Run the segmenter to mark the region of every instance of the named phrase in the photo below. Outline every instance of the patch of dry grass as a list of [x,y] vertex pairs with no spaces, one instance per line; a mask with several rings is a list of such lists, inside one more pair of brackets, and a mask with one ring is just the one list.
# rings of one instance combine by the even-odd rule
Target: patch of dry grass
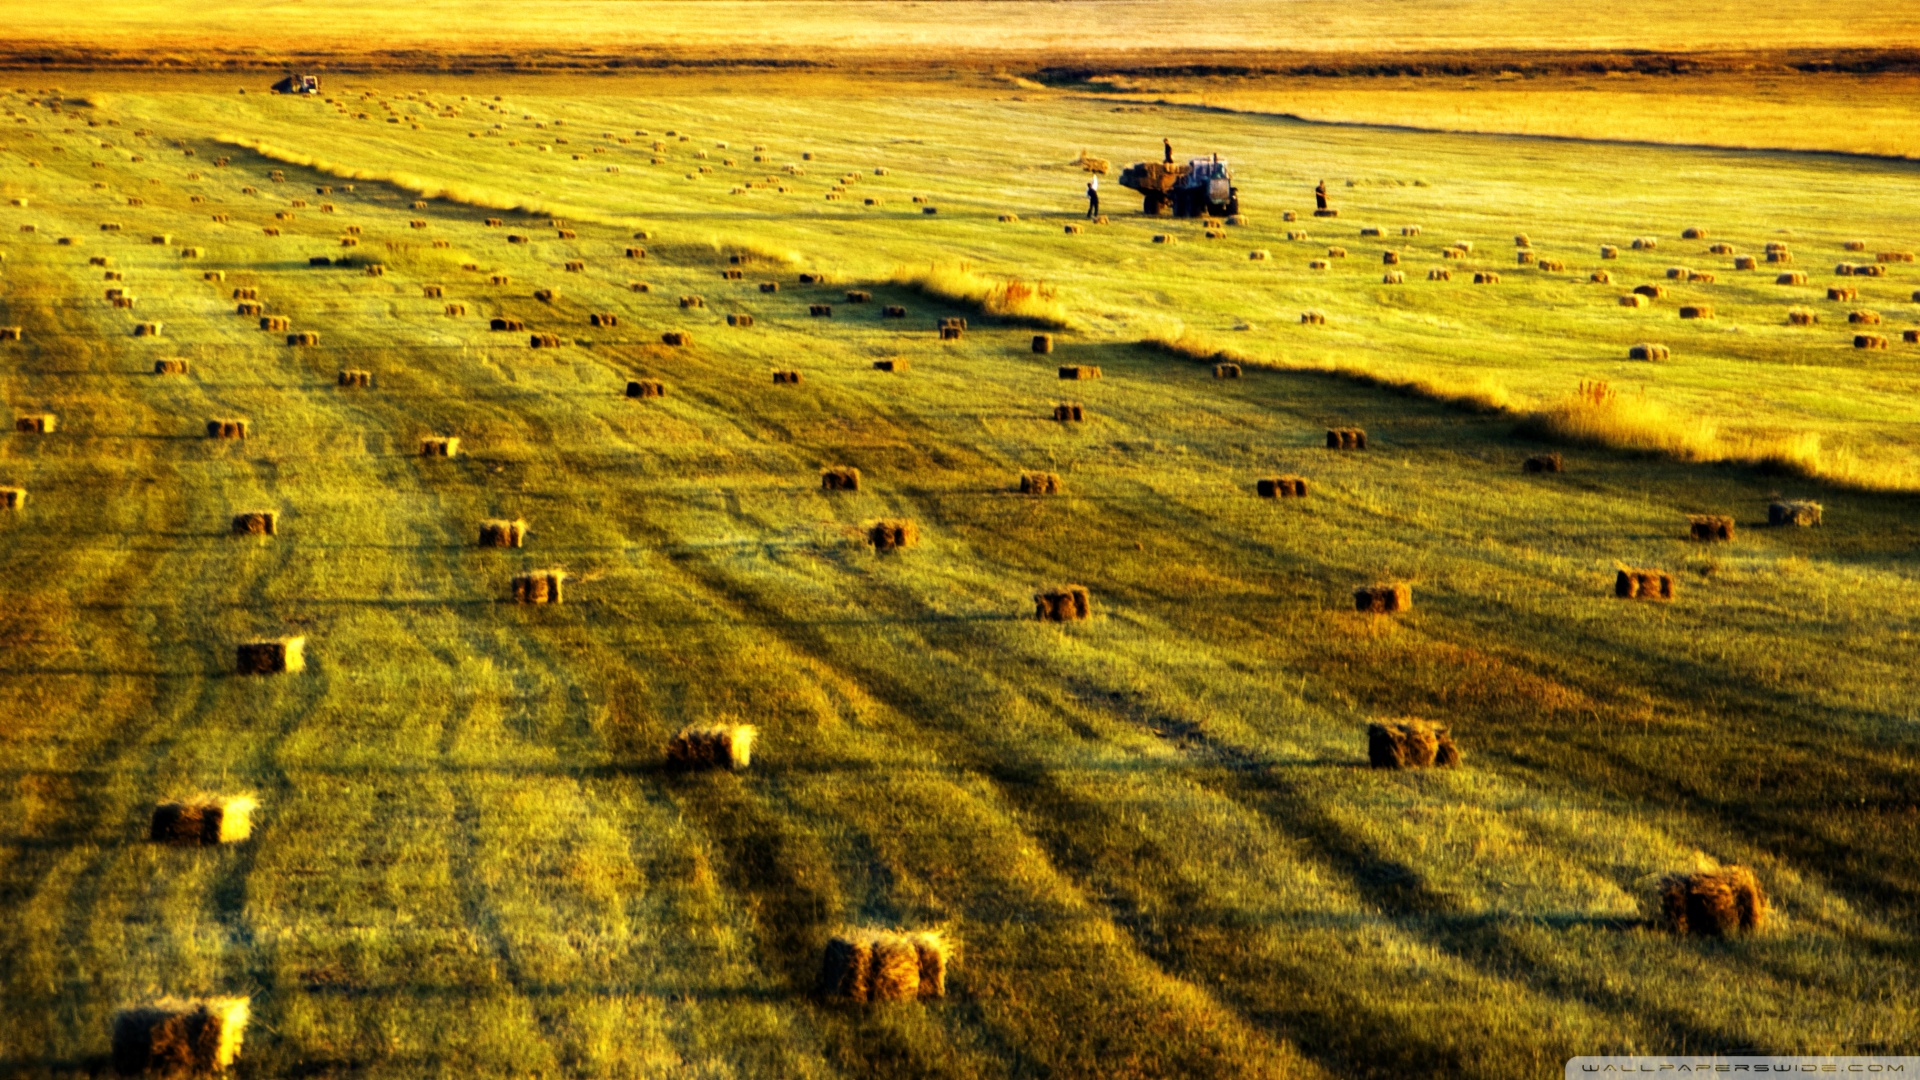
[[1024,325],[1055,329],[1068,329],[1074,324],[1066,307],[1048,283],[1011,278],[996,279],[965,265],[932,264],[924,269],[897,268],[890,276],[890,282],[951,303],[970,306],[983,313]]

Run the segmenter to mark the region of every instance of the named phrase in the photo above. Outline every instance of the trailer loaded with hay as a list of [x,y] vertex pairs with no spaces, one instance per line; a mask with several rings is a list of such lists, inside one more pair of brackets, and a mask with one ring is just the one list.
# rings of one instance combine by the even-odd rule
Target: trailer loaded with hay
[[1194,158],[1183,164],[1166,164],[1148,161],[1129,165],[1118,177],[1119,184],[1141,194],[1143,198],[1142,214],[1157,215],[1168,213],[1177,218],[1221,217],[1240,214],[1239,196],[1228,163],[1216,157]]

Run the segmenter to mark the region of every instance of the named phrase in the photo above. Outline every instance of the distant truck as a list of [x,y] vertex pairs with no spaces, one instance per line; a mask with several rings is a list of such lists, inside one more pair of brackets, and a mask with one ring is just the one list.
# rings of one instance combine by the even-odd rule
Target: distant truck
[[1192,159],[1184,165],[1169,165],[1156,162],[1136,163],[1123,170],[1117,180],[1122,185],[1143,195],[1143,213],[1154,216],[1170,211],[1176,217],[1226,216],[1239,213],[1238,194],[1227,163],[1216,157]]
[[270,87],[271,92],[278,94],[293,94],[316,95],[320,92],[320,79],[317,75],[290,74]]

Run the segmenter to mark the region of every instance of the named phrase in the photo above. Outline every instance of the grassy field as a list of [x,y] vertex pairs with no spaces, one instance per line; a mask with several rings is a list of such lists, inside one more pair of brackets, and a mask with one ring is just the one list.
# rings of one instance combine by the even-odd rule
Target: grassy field
[[[231,80],[151,85],[65,77],[62,116],[13,92],[0,143],[0,293],[0,384],[14,413],[54,412],[58,430],[0,442],[0,483],[29,489],[25,508],[0,514],[0,1002],[0,1074],[69,1077],[102,1068],[111,1010],[158,994],[248,993],[255,1007],[239,1076],[1546,1076],[1571,1054],[1616,1050],[1897,1051],[1915,1044],[1916,752],[1920,497],[1895,491],[1918,457],[1912,265],[1828,304],[1833,264],[1911,248],[1920,176],[1908,163],[1341,128],[946,83],[711,76],[664,80],[407,79],[309,101],[236,94]],[[1209,241],[1196,223],[1146,220],[1109,180],[1106,223],[1077,234],[1080,151],[1131,162],[1168,137],[1235,162],[1250,223]],[[947,1001],[853,1011],[811,994],[826,936],[848,926],[945,927],[959,944]],[[1852,484],[1612,448],[1565,446],[1566,474],[1524,476],[1516,416],[1607,381],[1628,435],[1678,431],[1699,457],[1785,447]],[[1734,861],[1756,866],[1779,909],[1767,933],[1734,941],[1673,939],[1647,921],[1659,875]],[[200,852],[143,843],[152,804],[202,790],[259,797],[254,839]],[[1393,775],[1364,768],[1366,723],[1411,713],[1451,724],[1468,757],[1461,771]],[[937,279],[1044,282],[1058,345],[1034,356],[1031,323],[903,283],[931,267]],[[668,772],[661,746],[686,724],[754,722],[763,742],[744,773]],[[267,679],[232,675],[236,641],[305,633],[309,670]],[[1704,248],[1790,242],[1812,285],[1787,289]],[[1031,620],[1032,592],[1068,581],[1091,588],[1097,617],[1065,628]],[[1612,599],[1615,562],[1673,570],[1681,584],[1670,606]],[[507,604],[509,576],[548,565],[573,573],[564,606]],[[1638,312],[1615,297],[1674,264],[1718,273]],[[1352,613],[1352,587],[1410,580],[1417,607],[1397,618]],[[234,309],[246,286],[320,344],[290,348]],[[1316,368],[1427,382],[1511,407],[1469,409]],[[883,516],[915,519],[921,546],[877,556],[862,527]],[[1822,500],[1820,529],[1764,528],[1776,495]],[[481,519],[528,517],[526,550],[477,549]],[[1850,308],[1883,312],[1892,350],[1852,350]],[[1285,471],[1311,479],[1307,501],[1256,500],[1253,479]],[[1734,514],[1734,545],[1688,542],[1687,513]],[[228,536],[230,515],[262,507],[282,514],[277,538]],[[1325,176],[1343,216],[1286,224]],[[485,328],[498,315],[562,337],[552,350]],[[1223,347],[1249,360],[1248,378],[1217,381],[1203,356]],[[1065,496],[1017,495],[1022,469],[1058,471]],[[822,466],[861,467],[861,493],[820,492]],[[1365,454],[1321,449],[1333,425],[1367,428]],[[252,420],[244,443],[200,435],[220,415]],[[1515,265],[1516,232],[1565,272]],[[420,458],[430,434],[460,435],[462,457]],[[1669,343],[1672,362],[1628,362],[1628,344]],[[1100,364],[1103,380],[1061,384],[1056,364]],[[1383,285],[1382,247],[1402,250],[1406,285]],[[621,396],[642,375],[668,383],[664,400]],[[969,316],[961,342],[937,341],[936,318]],[[1085,403],[1082,425],[1047,419],[1061,400]],[[342,368],[372,369],[373,388],[337,387]],[[1675,304],[1700,301],[1719,318],[1682,323]],[[1602,263],[1599,244],[1661,243]]]

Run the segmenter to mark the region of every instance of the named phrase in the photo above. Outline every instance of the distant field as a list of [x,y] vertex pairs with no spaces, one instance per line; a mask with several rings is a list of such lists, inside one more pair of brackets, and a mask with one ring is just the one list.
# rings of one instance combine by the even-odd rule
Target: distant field
[[[112,1009],[162,993],[245,993],[255,1008],[239,1076],[1544,1076],[1574,1053],[1639,1050],[1903,1051],[1920,1038],[1916,960],[1920,495],[1882,492],[1920,469],[1917,264],[1842,280],[1833,265],[1920,247],[1920,167],[1904,162],[1362,129],[943,81],[706,76],[676,79],[333,79],[334,103],[235,93],[259,80],[60,77],[63,113],[0,94],[0,326],[0,390],[13,413],[54,412],[56,432],[0,436],[0,484],[29,490],[0,537],[0,1075],[71,1077],[103,1071]],[[960,944],[946,1001],[855,1012],[811,993],[826,936],[848,926],[946,927]],[[1104,226],[1079,222],[1082,150],[1120,165],[1157,151],[1160,137],[1235,163],[1247,225],[1147,220],[1108,176]],[[1709,457],[1799,447],[1796,463],[1852,482],[1523,437],[1515,420],[1598,382]],[[1779,906],[1774,927],[1747,940],[1680,941],[1653,928],[1648,898],[1661,874],[1737,861],[1755,866]],[[263,803],[253,840],[200,852],[142,842],[153,802],[199,791],[253,791]],[[1411,714],[1451,724],[1468,757],[1462,770],[1408,775],[1365,769],[1366,723]],[[668,772],[660,748],[683,725],[734,720],[762,728],[753,768],[737,775]],[[917,272],[1045,286],[1025,319],[906,284]],[[310,670],[272,679],[232,675],[236,641],[305,633]],[[1787,242],[1810,283],[1785,287],[1706,248]],[[1036,588],[1087,585],[1097,617],[1065,628],[1029,619]],[[511,574],[556,565],[574,576],[559,608],[506,604]],[[1674,571],[1671,605],[1613,599],[1617,563]],[[1352,612],[1354,585],[1410,580],[1416,608],[1394,618]],[[1312,371],[1323,366],[1508,404],[1478,411]],[[294,347],[235,308],[246,287],[318,344]],[[899,516],[918,522],[920,547],[877,556],[865,526]],[[1766,528],[1776,496],[1823,501],[1821,528]],[[481,520],[529,518],[525,550],[476,548]],[[1733,514],[1733,545],[1686,540],[1693,513]],[[1889,350],[1854,350],[1850,310],[1878,312]],[[232,513],[278,510],[277,538],[229,536]],[[1310,499],[1258,500],[1255,478],[1305,475]],[[823,494],[820,468],[859,466],[860,493]],[[1369,431],[1364,454],[1324,450],[1327,427]],[[1066,495],[1020,496],[1017,476],[1056,471]],[[206,440],[208,417],[248,417],[245,442]],[[1310,186],[1326,177],[1342,216],[1312,220]],[[465,456],[422,459],[420,437],[461,436]],[[1524,457],[1559,449],[1567,473],[1523,475]],[[1213,349],[1247,358],[1246,379],[1214,379]],[[1635,311],[1617,297],[1654,281],[1671,294]],[[1563,270],[1518,264],[1516,233]],[[665,399],[623,397],[638,377],[663,379]],[[1670,344],[1670,362],[1628,361],[1642,341]],[[1030,351],[1036,321],[1058,325],[1051,355]],[[1061,381],[1059,364],[1100,365],[1101,380]],[[965,316],[965,338],[940,342],[935,320]]]

